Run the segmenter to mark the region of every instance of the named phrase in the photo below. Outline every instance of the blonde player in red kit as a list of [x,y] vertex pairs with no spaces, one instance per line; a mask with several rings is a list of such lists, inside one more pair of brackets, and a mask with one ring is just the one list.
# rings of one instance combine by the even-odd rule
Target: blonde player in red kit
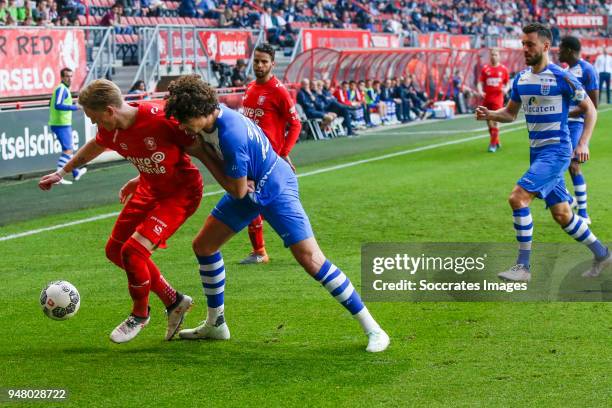
[[[485,65],[481,71],[480,80],[478,84],[478,90],[483,99],[482,105],[491,110],[496,110],[501,109],[504,105],[504,95],[507,91],[509,80],[509,76],[507,68],[499,63],[500,57],[499,50],[495,49],[490,49],[490,64]],[[499,135],[499,126],[497,122],[491,121],[487,121],[490,135],[490,142],[488,151],[494,153],[500,148]]]
[[132,313],[112,331],[110,338],[115,344],[131,341],[149,322],[149,292],[154,292],[165,305],[168,323],[165,339],[170,340],[174,336],[193,302],[191,297],[179,293],[166,281],[151,258],[152,251],[162,246],[198,207],[202,196],[202,179],[199,171],[184,151],[185,147],[191,146],[196,139],[179,129],[175,121],[167,119],[161,108],[151,104],[132,105],[124,102],[119,88],[109,80],[95,80],[80,92],[79,103],[93,123],[98,125],[98,135],[85,144],[69,162],[59,171],[42,177],[39,183],[41,189],[48,190],[66,174],[97,157],[107,149],[114,150],[135,165],[140,175],[126,183],[120,191],[120,201],[126,204],[117,219],[105,248],[107,258],[127,273],[129,293],[133,301]]
[[[256,79],[248,85],[243,101],[244,115],[253,120],[263,131],[269,140],[273,150],[295,170],[290,158],[289,153],[297,141],[301,130],[301,123],[298,116],[293,99],[285,87],[272,73],[274,65],[275,50],[268,44],[261,44],[255,48],[253,66]],[[251,223],[248,228],[248,232],[253,248],[251,254],[239,263],[246,264],[267,263],[269,258],[265,249],[263,234],[263,219],[260,214]]]

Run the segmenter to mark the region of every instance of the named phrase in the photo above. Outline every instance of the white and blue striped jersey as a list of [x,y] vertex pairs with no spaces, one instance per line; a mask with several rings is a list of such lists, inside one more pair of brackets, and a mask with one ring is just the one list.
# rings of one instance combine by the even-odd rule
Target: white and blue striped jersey
[[203,141],[211,144],[219,158],[224,161],[224,172],[227,176],[238,179],[245,176],[255,182],[255,191],[250,197],[260,205],[267,205],[282,192],[287,183],[287,179],[293,177],[293,173],[289,165],[274,152],[268,139],[260,128],[250,119],[238,113],[224,105],[219,105],[220,112],[216,121],[216,128],[211,134],[201,131],[199,135]]
[[586,94],[581,84],[572,74],[553,64],[549,64],[545,69],[538,73],[533,73],[531,67],[519,73],[513,80],[511,98],[514,102],[522,104],[526,119],[530,143],[530,147],[534,148],[561,143],[570,143],[569,131],[567,126],[570,101],[580,102],[585,98]]
[[[583,87],[586,92],[600,89],[599,88],[598,79],[598,75],[595,69],[591,64],[581,58],[575,65],[566,69],[570,72],[579,80]],[[569,118],[568,121],[584,122],[584,114],[579,117],[575,118]],[[570,111],[578,104],[572,101],[570,104]]]

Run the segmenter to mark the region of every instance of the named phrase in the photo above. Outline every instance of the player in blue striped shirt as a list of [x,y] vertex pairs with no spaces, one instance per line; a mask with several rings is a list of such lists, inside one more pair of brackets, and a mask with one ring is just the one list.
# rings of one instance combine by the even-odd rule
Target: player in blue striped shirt
[[[552,42],[552,33],[545,25],[534,23],[523,27],[522,42],[527,68],[514,78],[510,100],[504,108],[493,112],[481,106],[476,109],[476,120],[489,120],[508,123],[515,120],[522,105],[525,115],[529,134],[530,148],[530,168],[518,181],[509,198],[509,203],[513,211],[514,223],[519,249],[516,265],[498,275],[502,279],[513,281],[529,281],[531,277],[530,264],[533,224],[529,206],[535,197],[544,199],[553,217],[573,239],[588,246],[594,255],[593,266],[582,275],[588,277],[598,276],[603,268],[612,264],[612,254],[590,230],[588,225],[581,217],[574,215],[569,204],[572,199],[565,186],[564,175],[570,165],[572,158],[584,163],[589,157],[589,143],[597,117],[597,111],[578,80],[570,73],[549,62],[548,52]],[[572,102],[584,112],[584,128],[576,148],[572,150],[568,125],[568,113]]]
[[[568,64],[568,69],[581,83],[596,109],[597,108],[599,92],[598,76],[593,66],[586,61],[580,58],[581,43],[578,38],[571,36],[565,36],[561,41],[559,48],[559,61]],[[587,188],[585,180],[581,170],[581,164],[574,158],[569,166],[570,173],[574,187],[578,215],[588,224],[592,223],[587,212]],[[568,126],[573,150],[577,147],[579,141],[582,134],[584,122],[584,115],[581,109],[577,107],[575,102],[570,103],[570,111],[568,115]]]

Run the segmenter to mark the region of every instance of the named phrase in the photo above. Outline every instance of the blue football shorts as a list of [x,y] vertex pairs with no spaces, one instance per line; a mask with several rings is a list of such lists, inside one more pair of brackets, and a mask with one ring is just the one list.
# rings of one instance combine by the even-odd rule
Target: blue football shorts
[[285,246],[288,247],[303,240],[314,236],[309,219],[303,208],[299,196],[297,177],[292,177],[287,182],[286,186],[282,192],[268,204],[263,206],[255,203],[247,196],[241,199],[236,199],[227,193],[220,200],[210,214],[236,232],[240,232],[244,228],[256,217],[261,214],[281,238]]
[[571,202],[572,198],[566,187],[564,179],[564,175],[570,164],[572,152],[569,144],[557,144],[536,148],[532,148],[530,152],[530,167],[526,173],[518,180],[517,184],[529,192],[535,193],[537,197],[545,200],[547,207],[566,201]]

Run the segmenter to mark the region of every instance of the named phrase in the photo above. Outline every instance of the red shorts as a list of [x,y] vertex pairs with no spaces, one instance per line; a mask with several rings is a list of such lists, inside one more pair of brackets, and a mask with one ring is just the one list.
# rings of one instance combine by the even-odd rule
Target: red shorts
[[502,103],[504,102],[503,95],[502,95],[498,97],[489,98],[485,97],[483,102],[483,106],[490,110],[497,110],[503,108],[504,104]]
[[150,195],[138,188],[121,212],[116,221],[111,234],[113,239],[122,243],[126,242],[129,238],[136,231],[157,246],[165,247],[165,243],[178,229],[197,209],[202,197],[202,191],[198,189],[188,194],[173,196],[161,199]]

